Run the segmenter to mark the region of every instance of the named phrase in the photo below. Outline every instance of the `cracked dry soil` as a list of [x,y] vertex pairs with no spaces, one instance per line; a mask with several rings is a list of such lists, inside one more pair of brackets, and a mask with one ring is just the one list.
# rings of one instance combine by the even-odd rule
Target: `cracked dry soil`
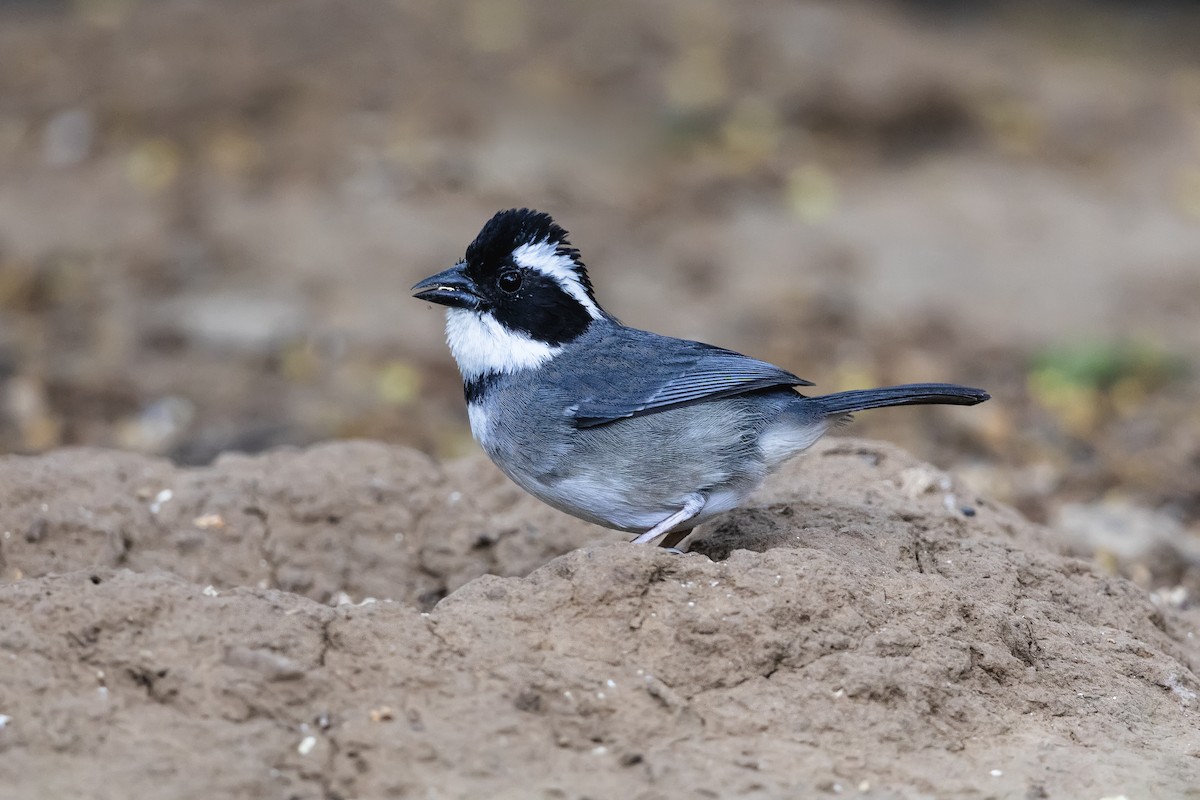
[[1158,608],[1137,587],[1057,554],[1054,534],[956,486],[956,499],[977,509],[971,518],[946,502],[937,472],[889,445],[844,439],[821,444],[768,484],[755,504],[697,532],[685,557],[624,545],[621,536],[576,522],[526,498],[480,458],[440,465],[409,449],[345,442],[254,457],[230,456],[199,470],[117,452],[78,450],[0,459],[0,662],[0,796],[104,798],[662,797],[1183,797],[1200,796],[1197,611]]

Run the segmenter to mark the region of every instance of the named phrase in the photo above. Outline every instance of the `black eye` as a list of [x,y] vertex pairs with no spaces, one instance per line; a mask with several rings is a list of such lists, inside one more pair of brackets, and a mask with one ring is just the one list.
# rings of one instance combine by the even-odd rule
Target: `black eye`
[[497,279],[497,286],[503,291],[510,294],[515,292],[521,287],[523,279],[521,272],[514,269],[509,269],[500,273]]

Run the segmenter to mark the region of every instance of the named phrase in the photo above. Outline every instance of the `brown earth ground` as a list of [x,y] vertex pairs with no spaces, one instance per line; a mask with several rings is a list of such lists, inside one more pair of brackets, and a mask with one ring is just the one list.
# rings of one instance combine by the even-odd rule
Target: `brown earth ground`
[[[334,0],[22,0],[0,4],[0,454],[0,489],[0,797],[807,797],[1186,797],[1200,786],[1196,625],[1200,575],[1200,13],[1189,3],[701,2]],[[476,454],[437,312],[407,297],[410,284],[452,262],[492,211],[521,204],[550,210],[574,234],[607,308],[634,325],[719,343],[783,365],[830,391],[890,382],[953,380],[988,387],[996,399],[978,408],[863,413],[849,433],[901,444],[833,439],[777,477],[753,506],[698,530],[685,557],[620,546],[622,536],[577,523],[525,497]]]
[[185,469],[141,456],[86,449],[0,461],[4,569],[17,579],[0,588],[3,729],[0,785],[10,797],[808,797],[1196,797],[1199,769],[1200,613],[1158,605],[1132,584],[1057,553],[1053,535],[891,446],[847,438],[822,444],[775,478],[757,502],[694,536],[686,556],[624,544],[618,535],[564,518],[510,487],[480,456],[440,467],[416,451],[371,443],[343,443],[253,457],[222,457],[212,467]]

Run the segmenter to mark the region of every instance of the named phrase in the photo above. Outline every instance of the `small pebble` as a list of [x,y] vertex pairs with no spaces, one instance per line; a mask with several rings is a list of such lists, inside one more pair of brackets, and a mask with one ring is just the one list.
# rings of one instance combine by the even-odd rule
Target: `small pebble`
[[173,492],[169,489],[163,489],[155,496],[154,501],[150,504],[149,509],[152,514],[158,514],[161,510],[163,505],[168,502],[173,498]]
[[223,529],[227,526],[224,518],[219,514],[211,513],[195,517],[192,522],[193,526],[202,530],[217,529]]
[[394,717],[393,709],[386,705],[369,711],[369,717],[372,722],[380,722],[391,721]]

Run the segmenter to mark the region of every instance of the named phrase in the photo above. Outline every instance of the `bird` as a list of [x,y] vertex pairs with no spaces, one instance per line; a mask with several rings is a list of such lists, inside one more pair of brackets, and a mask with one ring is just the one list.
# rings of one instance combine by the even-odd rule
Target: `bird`
[[857,412],[881,407],[926,404],[974,405],[990,399],[984,390],[948,383],[923,383],[805,396],[795,388],[815,385],[782,368],[724,348],[629,327],[601,307],[579,250],[550,215],[527,208],[500,210],[483,227],[454,266],[418,282],[412,289],[415,298],[446,307],[445,339],[461,374],[472,435],[493,462],[522,489],[560,511],[605,527],[636,534],[633,543],[675,548],[697,525],[744,504],[766,476]]

